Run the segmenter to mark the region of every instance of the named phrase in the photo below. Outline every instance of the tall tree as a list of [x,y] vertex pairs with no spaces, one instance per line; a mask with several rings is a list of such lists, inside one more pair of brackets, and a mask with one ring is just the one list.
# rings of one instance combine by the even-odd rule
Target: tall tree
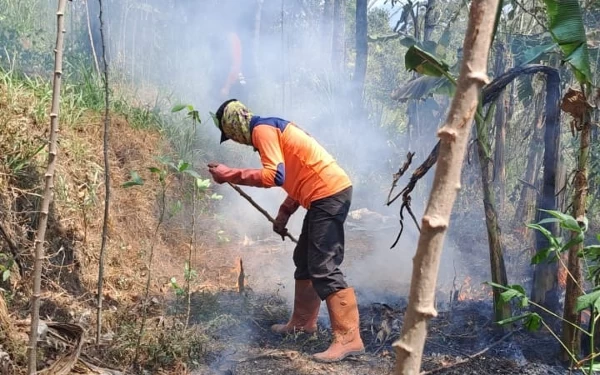
[[437,20],[435,15],[435,11],[437,0],[428,0],[425,13],[424,20],[423,40],[425,41],[432,40],[432,36],[434,29],[435,25],[437,24]]
[[472,1],[468,25],[463,45],[464,56],[456,90],[445,125],[437,132],[440,139],[439,159],[429,200],[422,221],[422,229],[413,263],[409,302],[403,326],[401,338],[393,344],[397,355],[396,374],[414,375],[419,373],[422,355],[427,332],[427,322],[437,314],[435,307],[435,290],[443,243],[453,205],[460,186],[460,175],[473,118],[478,106],[481,87],[487,83],[487,63],[498,5],[498,0]]
[[[573,212],[572,216],[576,218],[578,225],[586,225],[586,202],[588,190],[587,176],[592,117],[593,107],[588,104],[591,91],[592,74],[587,45],[587,38],[581,8],[578,0],[544,0],[548,18],[550,34],[561,50],[563,61],[567,61],[582,90],[571,89],[566,93],[560,108],[572,115],[574,119],[574,127],[581,132],[577,163],[574,180]],[[568,249],[568,274],[563,315],[565,322],[563,326],[563,342],[571,353],[579,353],[580,330],[575,329],[573,325],[580,325],[580,315],[576,308],[578,298],[583,292],[583,280],[579,255],[583,249],[583,241],[579,241]],[[572,231],[573,239],[578,235],[576,231]]]
[[[506,168],[505,161],[506,127],[507,125],[505,92],[503,92],[496,102],[494,122],[495,124],[495,138],[494,161],[494,179],[498,194],[497,195],[498,208],[504,211],[506,194]],[[506,69],[506,58],[505,60],[506,50],[505,45],[501,40],[496,45],[496,51],[494,73],[496,77],[503,73]]]
[[346,13],[346,0],[333,0],[333,24],[332,47],[332,58],[331,63],[333,72],[343,76],[345,64],[345,42],[346,40],[345,35]]
[[331,56],[333,36],[333,20],[334,4],[334,0],[324,0],[322,15],[320,26],[321,46],[321,56],[324,61],[331,61]]
[[38,226],[36,234],[34,254],[35,258],[33,274],[34,274],[33,289],[31,304],[31,325],[28,350],[28,374],[35,374],[37,370],[37,346],[41,285],[42,264],[44,257],[44,245],[49,213],[50,204],[53,200],[54,190],[54,175],[58,150],[59,115],[60,109],[60,91],[62,79],[62,66],[65,26],[65,18],[66,0],[58,0],[56,42],[54,51],[55,56],[52,99],[50,113],[49,146],[47,170],[44,175],[45,182]]
[[362,98],[367,67],[368,53],[368,34],[367,36],[368,23],[367,12],[368,0],[356,0],[356,31],[355,35],[356,45],[356,57],[355,70],[353,78],[354,85],[354,89],[361,99]]

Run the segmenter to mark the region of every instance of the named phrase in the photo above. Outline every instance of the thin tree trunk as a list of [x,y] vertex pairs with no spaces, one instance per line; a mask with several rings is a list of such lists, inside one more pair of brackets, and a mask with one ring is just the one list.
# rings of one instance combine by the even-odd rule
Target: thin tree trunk
[[334,0],[333,13],[333,26],[332,49],[332,68],[333,72],[339,75],[343,75],[345,64],[345,30],[346,8],[346,0]]
[[[508,280],[504,260],[503,251],[501,241],[501,233],[497,213],[495,207],[495,199],[493,187],[491,182],[493,163],[485,153],[482,146],[478,144],[478,153],[481,170],[484,209],[486,218],[486,224],[490,254],[491,277],[493,282],[502,285],[508,285]],[[494,303],[494,313],[496,321],[500,321],[510,316],[511,310],[509,305],[502,302],[501,295],[501,291],[494,287],[493,291]]]
[[37,370],[37,338],[39,322],[39,316],[41,285],[42,264],[44,256],[44,245],[49,213],[49,208],[54,194],[54,175],[58,150],[58,141],[60,102],[60,92],[62,77],[62,63],[65,31],[64,18],[67,0],[58,0],[57,15],[57,27],[52,101],[50,115],[49,151],[47,168],[44,176],[45,184],[36,236],[34,253],[35,257],[33,274],[34,274],[33,290],[31,302],[31,325],[28,349],[28,374],[35,374]]
[[[588,165],[592,126],[591,128],[590,115],[583,119],[583,126],[580,136],[580,145],[578,161],[574,181],[573,215],[579,223],[583,222],[586,215],[586,201],[588,193]],[[563,319],[576,325],[580,325],[581,321],[581,315],[576,310],[577,299],[582,293],[582,289],[583,281],[580,260],[578,255],[583,249],[584,243],[579,243],[568,250],[568,270],[571,276],[567,277],[564,307]],[[581,335],[580,331],[575,329],[569,323],[563,322],[563,341],[572,353],[578,354],[580,350],[579,346]],[[568,358],[568,354],[563,350],[563,357]]]
[[367,4],[368,0],[357,0],[356,5],[356,33],[355,37],[356,41],[356,57],[355,70],[353,79],[354,83],[354,91],[362,101],[367,66],[368,52],[368,44],[367,31],[368,27],[367,10]]
[[[494,163],[494,171],[493,176],[498,193],[498,206],[500,211],[503,211],[505,207],[506,189],[505,143],[506,141],[506,109],[505,92],[503,92],[498,99],[496,103],[494,120],[495,124],[495,140]],[[505,47],[502,42],[498,42],[497,45],[495,67],[495,75],[499,77],[505,69]]]
[[474,113],[477,109],[481,87],[487,82],[487,64],[498,0],[482,0],[472,2],[468,26],[463,45],[464,55],[455,95],[445,125],[437,132],[441,142],[437,167],[429,201],[422,220],[422,229],[413,263],[413,267],[409,301],[401,336],[393,345],[397,355],[395,374],[415,375],[419,373],[423,349],[427,333],[427,322],[438,314],[434,304],[436,283],[444,238],[449,224],[449,219],[460,185],[460,176]]
[[105,200],[101,245],[99,259],[98,281],[97,288],[97,321],[96,344],[99,345],[101,336],[102,324],[103,288],[104,269],[105,253],[108,234],[108,230],[110,203],[110,166],[108,153],[109,151],[109,133],[110,127],[109,104],[109,95],[108,66],[106,56],[103,11],[103,5],[102,0],[99,0],[99,9],[100,29],[102,48],[102,55],[104,79],[105,110],[104,117],[103,151],[104,165]]
[[100,71],[97,54],[95,48],[92,30],[90,17],[89,4],[88,6],[89,2],[90,1],[86,0],[85,3],[86,16],[88,32],[93,59],[95,68],[98,75],[99,76],[100,75]]
[[424,18],[424,25],[423,40],[426,41],[432,40],[431,39],[432,34],[437,21],[435,18],[434,7],[435,9],[437,0],[428,0]]
[[331,61],[332,52],[333,30],[333,18],[334,0],[324,0],[323,10],[320,28],[321,44],[322,48],[321,53],[321,57],[323,61]]
[[[560,88],[560,78],[557,69],[549,68],[546,78],[545,117],[543,172],[543,184],[541,193],[538,198],[537,207],[547,210],[556,210],[557,206],[556,191],[556,176],[559,157],[560,143],[560,109],[559,104]],[[557,290],[557,262],[551,262],[543,262],[535,266],[532,292],[531,297],[534,302],[538,303],[551,310],[556,311],[560,308]],[[542,235],[540,231],[536,231],[536,251],[547,248],[548,240]],[[558,234],[558,227],[551,223],[545,223],[544,227],[556,235]],[[551,216],[546,213],[538,210],[537,221]]]
[[536,186],[536,181],[538,180],[540,159],[542,154],[543,146],[543,139],[544,117],[541,111],[542,105],[542,95],[536,95],[532,107],[535,116],[533,133],[529,145],[529,152],[527,161],[524,181],[530,185],[523,184],[518,204],[516,209],[515,220],[519,224],[524,225],[532,222],[535,216],[535,204],[531,202],[537,202],[537,190],[532,189],[531,186]]
[[[254,26],[253,45],[253,65],[254,75],[258,77],[260,66],[260,39],[261,31],[262,9],[264,0],[256,0],[256,9]],[[254,76],[252,80],[254,82]]]

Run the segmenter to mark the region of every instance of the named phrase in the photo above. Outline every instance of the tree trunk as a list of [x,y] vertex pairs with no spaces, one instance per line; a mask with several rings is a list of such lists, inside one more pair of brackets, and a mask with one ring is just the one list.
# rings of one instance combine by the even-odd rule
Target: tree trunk
[[436,6],[436,0],[428,0],[424,18],[424,24],[423,41],[427,41],[431,40],[432,33],[437,22],[434,11],[434,9]]
[[[502,285],[508,285],[508,280],[504,260],[503,251],[501,241],[501,232],[495,207],[495,199],[493,187],[491,182],[493,163],[486,154],[482,146],[478,144],[478,153],[481,170],[484,209],[486,218],[486,224],[490,254],[491,277],[493,282]],[[510,306],[502,302],[501,295],[501,291],[494,287],[493,291],[494,301],[494,313],[496,321],[500,321],[510,316],[511,312]]]
[[264,0],[256,0],[256,10],[254,24],[253,47],[253,73],[255,77],[252,77],[254,82],[256,76],[260,75],[259,74],[260,64],[260,39],[261,31],[262,9]]
[[[588,165],[592,126],[590,121],[589,110],[588,115],[583,120],[583,125],[580,136],[580,145],[578,161],[574,181],[573,216],[579,223],[583,223],[586,213],[586,201],[588,193]],[[568,250],[568,270],[571,277],[567,277],[564,307],[563,319],[576,325],[580,325],[581,321],[581,315],[576,310],[577,299],[582,293],[583,280],[580,260],[577,254],[583,249],[584,243],[579,243]],[[571,353],[578,354],[580,350],[579,344],[581,336],[581,332],[575,329],[569,324],[563,321],[563,342],[570,349]],[[569,358],[567,353],[563,350],[563,358]]]
[[486,69],[498,0],[482,0],[472,2],[468,26],[463,45],[464,55],[455,93],[446,123],[438,132],[441,141],[437,168],[429,201],[422,220],[422,229],[413,263],[413,267],[409,301],[401,336],[393,345],[397,355],[395,374],[415,375],[419,373],[420,365],[427,332],[427,321],[437,315],[434,304],[436,283],[444,238],[449,224],[449,219],[460,185],[460,176],[473,117],[478,107],[480,89],[487,81]]
[[[556,175],[559,157],[558,157],[560,142],[560,109],[559,105],[560,87],[560,78],[557,69],[549,68],[546,77],[545,120],[543,172],[543,185],[541,193],[538,199],[537,207],[547,210],[556,210],[557,206],[556,191]],[[532,293],[531,297],[533,301],[551,310],[556,311],[560,308],[557,290],[557,265],[555,261],[539,263],[535,266]],[[536,231],[536,251],[547,248],[548,240],[542,235],[540,231]],[[542,225],[556,235],[558,229],[556,225],[549,223]],[[549,216],[549,214],[538,211],[537,222]]]
[[31,301],[31,325],[28,349],[28,374],[35,374],[37,370],[37,338],[38,332],[41,284],[42,264],[44,256],[44,245],[49,213],[49,206],[53,199],[54,186],[53,182],[58,148],[59,115],[60,107],[60,93],[62,74],[62,64],[65,28],[64,23],[66,0],[58,0],[57,15],[57,28],[56,41],[52,100],[50,114],[49,145],[48,163],[44,177],[45,183],[40,213],[40,217],[36,234],[34,253],[35,257],[33,275],[34,275],[33,290]]
[[542,104],[542,96],[534,95],[533,110],[535,114],[534,127],[529,146],[529,151],[524,180],[527,184],[523,184],[518,204],[516,208],[515,221],[523,226],[533,221],[535,216],[535,204],[531,202],[536,202],[538,191],[532,188],[537,186],[536,182],[538,179],[540,161],[543,149],[543,139],[542,132],[544,125],[544,118],[541,112]]
[[[495,140],[494,163],[494,173],[492,174],[498,193],[498,206],[500,211],[504,210],[505,206],[506,190],[505,191],[506,183],[505,150],[506,130],[507,123],[506,118],[506,108],[505,93],[504,91],[496,101],[494,123],[495,121]],[[500,76],[505,69],[505,47],[502,42],[498,42],[497,45],[495,67],[495,76]]]
[[332,69],[335,74],[343,75],[345,64],[345,30],[346,8],[346,0],[334,0],[333,13],[333,26],[332,49]]
[[105,201],[100,253],[99,260],[99,267],[97,289],[97,321],[96,344],[100,345],[102,326],[103,287],[104,273],[105,253],[108,236],[109,215],[110,205],[110,166],[108,153],[109,151],[109,132],[110,128],[109,103],[109,80],[108,65],[105,50],[105,43],[103,5],[102,0],[99,0],[100,7],[99,12],[100,28],[102,51],[102,56],[104,79],[105,110],[104,117],[103,151],[104,165]]
[[333,25],[333,18],[334,0],[324,0],[323,10],[321,23],[320,28],[321,41],[320,43],[322,47],[321,53],[321,57],[323,61],[330,61],[332,57]]
[[356,41],[356,55],[355,70],[353,79],[354,83],[354,92],[359,99],[362,104],[363,91],[367,67],[368,53],[368,44],[367,31],[368,27],[367,10],[367,6],[368,0],[357,0],[356,5],[356,33],[355,37]]

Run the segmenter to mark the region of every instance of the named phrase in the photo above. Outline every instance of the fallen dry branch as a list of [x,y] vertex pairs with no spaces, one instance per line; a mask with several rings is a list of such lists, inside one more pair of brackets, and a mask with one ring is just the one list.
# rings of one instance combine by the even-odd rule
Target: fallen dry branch
[[287,350],[282,350],[272,349],[274,350],[269,350],[265,352],[254,355],[236,359],[232,360],[232,361],[240,363],[245,362],[263,359],[284,359],[293,360],[297,359],[300,355],[299,351]]
[[41,371],[40,374],[57,375],[69,375],[78,362],[84,340],[85,334],[83,327],[77,324],[54,322],[45,322],[48,329],[46,341],[51,345],[65,353],[48,368]]
[[469,356],[463,359],[448,365],[444,365],[428,371],[424,371],[419,374],[421,375],[429,375],[434,374],[440,371],[449,369],[468,362],[484,354],[507,339],[514,334],[514,331],[508,333],[498,340],[480,351]]
[[[275,221],[265,209],[264,209],[257,203],[247,194],[240,188],[236,185],[228,182],[229,185],[235,190],[253,206],[267,218],[269,222],[274,223]],[[297,241],[295,237],[289,233],[286,233],[285,236],[287,236],[292,242],[297,243]]]

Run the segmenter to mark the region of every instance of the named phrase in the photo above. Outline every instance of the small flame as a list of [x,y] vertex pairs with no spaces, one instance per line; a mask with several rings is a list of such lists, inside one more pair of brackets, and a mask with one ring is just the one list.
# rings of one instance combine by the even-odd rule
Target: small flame
[[482,300],[493,297],[493,291],[485,285],[481,285],[481,287],[477,288],[472,285],[472,278],[469,276],[467,276],[462,283],[460,290],[456,299],[459,301],[474,300]]

